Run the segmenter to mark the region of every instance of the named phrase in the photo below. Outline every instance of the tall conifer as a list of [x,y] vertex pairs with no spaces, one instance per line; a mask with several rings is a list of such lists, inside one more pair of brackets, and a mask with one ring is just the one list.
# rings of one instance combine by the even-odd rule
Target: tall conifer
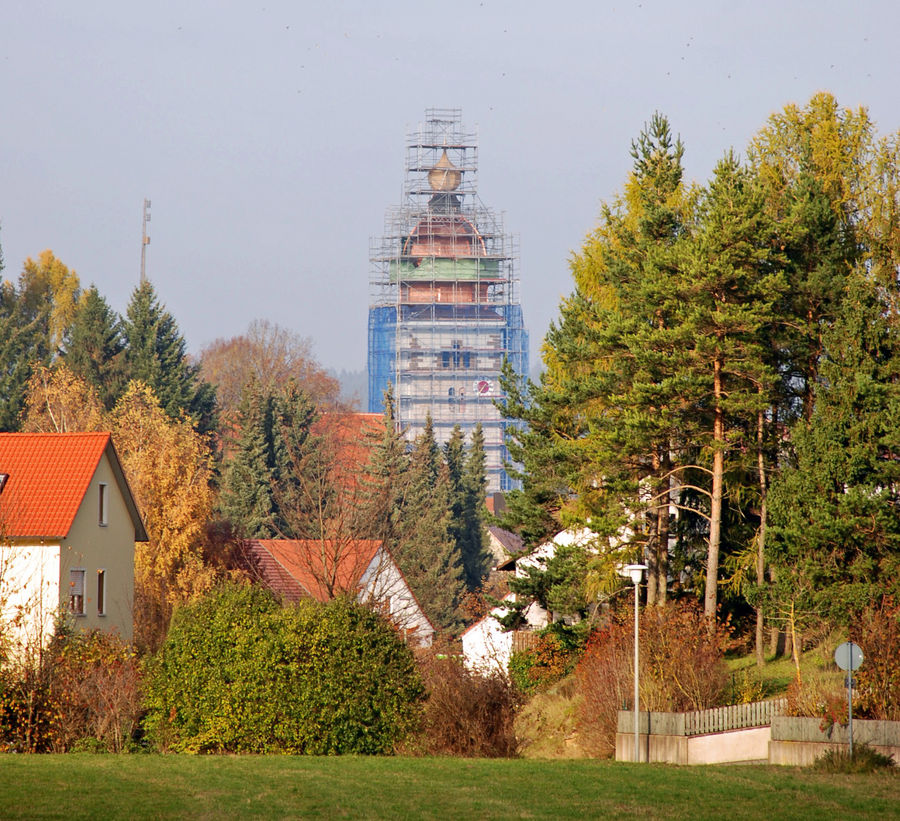
[[158,301],[155,291],[148,280],[136,286],[129,303],[123,325],[126,348],[125,360],[127,377],[131,380],[137,379],[151,387],[169,417],[176,418],[183,413],[191,418],[199,432],[207,432],[213,428],[215,413],[215,389],[200,379],[198,366],[189,363],[186,354],[186,344],[174,318]]
[[94,387],[105,408],[109,411],[115,404],[125,387],[124,372],[124,344],[119,317],[109,306],[96,287],[92,285],[82,293],[73,322],[66,336],[64,358],[69,369]]

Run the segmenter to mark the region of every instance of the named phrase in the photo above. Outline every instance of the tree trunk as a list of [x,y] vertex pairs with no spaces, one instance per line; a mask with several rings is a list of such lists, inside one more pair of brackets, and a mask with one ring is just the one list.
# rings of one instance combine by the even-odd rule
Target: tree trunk
[[789,629],[789,635],[791,646],[791,653],[795,666],[798,685],[802,685],[800,665],[800,651],[796,625],[795,605],[792,599],[790,606],[788,625]]
[[668,453],[662,458],[661,469],[664,477],[657,489],[659,503],[657,521],[657,601],[658,605],[664,605],[667,600],[668,570],[668,553],[670,522],[670,501],[669,497],[670,481],[669,473],[671,465]]
[[[765,581],[765,548],[767,517],[767,479],[765,470],[764,447],[764,415],[762,409],[758,412],[757,427],[758,468],[761,504],[760,521],[757,544],[756,571],[756,584],[761,587]],[[762,607],[758,606],[756,610],[756,656],[757,664],[760,668],[765,665],[764,642],[764,615]]]
[[714,391],[715,409],[713,439],[714,450],[713,455],[712,486],[710,516],[710,524],[704,606],[704,613],[710,624],[714,625],[717,612],[717,589],[724,475],[724,415],[722,409],[722,362],[718,357],[714,363]]
[[649,537],[647,543],[646,555],[647,571],[646,602],[648,606],[657,605],[657,559],[658,517],[657,512],[655,508],[646,513],[647,521],[647,526]]

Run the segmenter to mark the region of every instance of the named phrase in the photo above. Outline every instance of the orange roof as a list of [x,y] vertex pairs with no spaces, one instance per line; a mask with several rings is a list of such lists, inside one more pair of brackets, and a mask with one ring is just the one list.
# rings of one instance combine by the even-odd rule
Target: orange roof
[[[356,592],[362,575],[370,565],[382,543],[378,540],[278,540],[249,540],[248,545],[251,552],[260,562],[260,566],[270,586],[283,586],[284,579],[280,573],[273,574],[269,557],[311,596],[322,603],[330,599],[329,586],[332,594]],[[295,598],[286,590],[275,590],[284,594],[290,599]]]
[[0,536],[11,538],[31,537],[61,539],[67,536],[103,453],[107,453],[135,523],[136,541],[146,540],[144,529],[114,449],[109,431],[86,433],[0,433],[0,474],[9,475],[0,492]]

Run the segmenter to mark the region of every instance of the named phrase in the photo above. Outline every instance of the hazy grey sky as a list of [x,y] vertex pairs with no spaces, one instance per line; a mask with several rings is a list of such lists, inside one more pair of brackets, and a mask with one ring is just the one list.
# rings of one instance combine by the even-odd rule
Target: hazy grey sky
[[461,107],[465,124],[479,130],[479,191],[485,204],[505,213],[506,229],[519,238],[523,307],[532,338],[533,357],[562,297],[572,289],[567,259],[595,223],[601,201],[614,197],[630,168],[629,144],[655,110],[666,114],[685,143],[687,177],[703,182],[726,148],[741,151],[771,112],[827,89],[846,107],[866,106],[883,134],[900,128],[897,37],[900,30],[900,2],[710,0],[544,3],[498,0],[324,2],[156,0],[4,0],[0,6],[0,236],[8,279],[17,276],[25,259],[48,247],[122,312],[139,277],[143,198],[152,199],[148,274],[195,352],[212,339],[241,333],[254,318],[267,318],[313,339],[317,359],[330,368],[362,369],[365,365],[370,237],[382,233],[385,207],[400,203],[406,132],[422,121],[427,107]]

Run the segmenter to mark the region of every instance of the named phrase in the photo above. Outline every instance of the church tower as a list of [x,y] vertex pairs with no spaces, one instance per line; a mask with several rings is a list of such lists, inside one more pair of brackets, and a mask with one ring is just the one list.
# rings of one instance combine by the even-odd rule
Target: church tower
[[402,204],[387,211],[384,235],[372,243],[368,343],[369,412],[382,412],[384,391],[393,384],[398,425],[411,440],[421,433],[430,413],[439,444],[447,441],[454,426],[459,425],[468,439],[479,422],[484,432],[489,492],[512,488],[505,470],[504,422],[493,401],[500,397],[499,378],[504,357],[520,375],[528,372],[528,339],[520,306],[513,240],[504,233],[501,217],[482,203],[477,193],[477,139],[464,129],[458,109],[428,109],[425,123],[408,136]]

